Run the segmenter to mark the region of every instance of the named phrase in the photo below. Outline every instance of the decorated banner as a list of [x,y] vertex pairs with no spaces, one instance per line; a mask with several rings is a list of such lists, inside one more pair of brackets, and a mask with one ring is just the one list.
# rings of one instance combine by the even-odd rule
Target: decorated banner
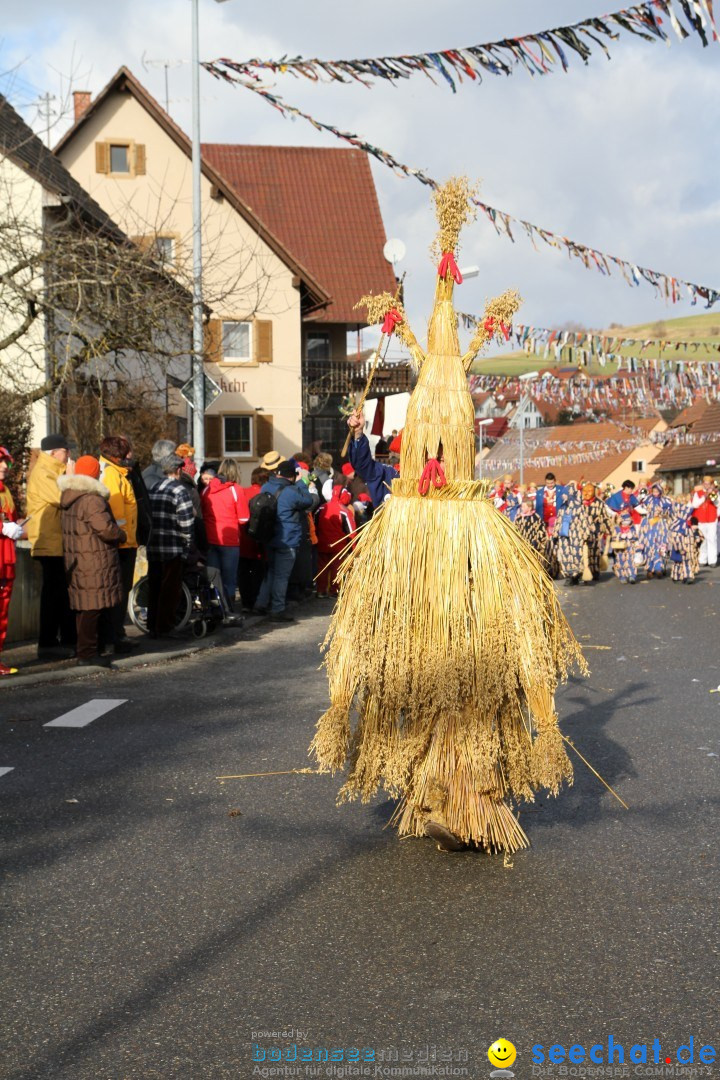
[[[245,61],[221,59],[203,64],[211,73],[256,78],[255,71],[290,74],[317,82],[351,83],[357,81],[370,88],[378,79],[397,83],[421,72],[435,84],[438,77],[455,92],[464,79],[480,84],[484,74],[509,76],[520,68],[532,75],[547,75],[559,69],[568,72],[572,59],[579,59],[587,66],[593,52],[601,51],[610,60],[609,43],[630,35],[650,43],[663,42],[670,44],[672,31],[680,41],[695,33],[705,46],[718,37],[713,14],[713,0],[651,0],[603,16],[518,37],[480,44],[421,53],[358,59],[324,60],[299,57],[271,60],[254,59]],[[686,26],[674,4],[683,12]]]
[[[618,359],[616,354],[625,349],[638,349],[640,356],[647,350],[660,352],[661,359],[673,362],[680,358],[662,357],[665,352],[677,353],[681,350],[688,352],[720,353],[720,340],[703,341],[699,340],[681,341],[656,338],[640,339],[582,330],[576,331],[543,328],[514,322],[510,329],[509,340],[513,341],[529,355],[541,355],[547,358],[552,350],[556,359],[560,359],[563,348],[587,354],[594,361],[604,365],[610,358]],[[478,316],[462,312],[457,312],[466,329],[475,329],[479,320]],[[704,357],[682,357],[687,361],[706,362]]]
[[630,407],[643,410],[649,415],[666,408],[682,409],[700,399],[711,402],[720,400],[720,363],[692,364],[676,363],[673,370],[655,371],[652,366],[666,363],[643,358],[624,358],[646,366],[644,370],[610,376],[590,377],[581,372],[563,377],[548,372],[542,373],[529,386],[508,375],[481,374],[469,376],[470,391],[475,394],[486,392],[495,396],[528,392],[537,403],[548,403],[556,406],[558,410],[567,409],[582,413],[602,414]]
[[[569,257],[577,258],[587,269],[594,269],[606,276],[610,276],[613,267],[619,271],[628,285],[637,287],[644,281],[654,287],[657,296],[675,304],[686,297],[694,306],[700,298],[708,309],[720,299],[720,291],[637,265],[551,232],[472,197],[470,201],[482,210],[497,232],[515,243],[514,229],[522,230],[536,249],[538,239],[550,247],[566,251]],[[436,190],[439,186],[438,182],[420,170],[414,169],[397,160],[390,153],[363,140],[358,136],[321,122],[310,115],[291,105],[259,84],[257,75],[252,75],[250,81],[245,81],[226,68],[206,63],[206,68],[214,75],[253,91],[284,115],[302,117],[320,131],[325,131],[372,156],[399,174],[411,176]]]

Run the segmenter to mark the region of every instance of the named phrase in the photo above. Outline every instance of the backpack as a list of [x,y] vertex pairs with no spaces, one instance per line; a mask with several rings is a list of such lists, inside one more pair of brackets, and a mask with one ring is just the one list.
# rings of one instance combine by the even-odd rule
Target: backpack
[[277,520],[277,497],[269,492],[261,492],[249,499],[250,516],[246,526],[247,535],[258,544],[267,545],[272,541],[275,531]]

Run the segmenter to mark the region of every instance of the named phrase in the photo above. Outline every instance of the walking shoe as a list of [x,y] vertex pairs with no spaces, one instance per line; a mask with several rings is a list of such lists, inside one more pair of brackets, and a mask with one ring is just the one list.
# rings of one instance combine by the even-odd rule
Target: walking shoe
[[256,607],[252,609],[252,613],[256,615],[266,615],[268,612],[266,608]]
[[277,612],[271,612],[269,617],[270,621],[291,623],[296,621],[295,617],[286,611],[281,611]]
[[244,617],[233,614],[225,617],[222,621],[222,626],[240,628],[244,626]]
[[96,655],[96,656],[88,658],[78,658],[76,662],[76,667],[110,667],[111,661],[110,657]]
[[126,654],[134,651],[137,647],[137,643],[126,637],[115,642],[113,647],[115,654]]
[[0,664],[0,677],[7,676],[17,673],[18,669],[14,667],[7,666],[1,663]]

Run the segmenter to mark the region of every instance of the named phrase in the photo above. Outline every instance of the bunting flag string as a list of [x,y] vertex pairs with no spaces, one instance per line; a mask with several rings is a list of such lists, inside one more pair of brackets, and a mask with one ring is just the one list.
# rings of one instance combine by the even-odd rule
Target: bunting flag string
[[[645,410],[651,414],[659,409],[687,407],[699,399],[711,402],[720,400],[720,363],[710,362],[701,367],[680,362],[676,365],[677,370],[659,371],[659,362],[643,358],[636,362],[645,369],[611,376],[589,377],[582,372],[562,378],[549,373],[541,374],[528,390],[536,402],[554,405],[559,409],[567,409],[598,414],[613,412],[630,407]],[[522,393],[529,388],[521,386],[516,376],[482,374],[469,376],[469,386],[472,394],[490,393],[494,396]]]
[[[713,0],[648,0],[642,3],[598,17],[517,37],[469,46],[422,53],[358,59],[334,60],[285,56],[280,59],[236,61],[221,58],[203,65],[214,74],[232,73],[245,78],[255,76],[256,71],[290,74],[317,82],[349,84],[358,82],[370,89],[379,79],[395,85],[421,72],[436,86],[438,78],[455,93],[458,85],[466,79],[479,85],[485,74],[509,76],[521,69],[533,76],[548,75],[560,69],[567,73],[571,60],[580,59],[587,67],[594,50],[601,50],[610,59],[609,42],[617,42],[624,34],[650,43],[665,42],[669,47],[673,33],[681,41],[696,33],[705,47],[718,37],[713,14]],[[690,30],[682,23],[673,5],[678,2]]]
[[[602,364],[622,350],[638,348],[641,355],[648,350],[661,353],[659,359],[673,363],[681,358],[661,355],[667,352],[676,354],[680,351],[696,353],[701,350],[706,353],[720,353],[720,340],[716,339],[707,341],[697,340],[680,341],[657,338],[634,338],[585,330],[575,331],[551,329],[518,323],[510,327],[510,338],[529,355],[541,355],[547,358],[552,350],[556,359],[560,359],[562,350],[567,349],[581,351],[588,354],[589,358]],[[479,316],[463,312],[457,312],[465,329],[473,329],[478,325]],[[683,360],[696,363],[707,363],[706,357],[684,356]]]
[[[694,307],[700,298],[708,309],[720,299],[720,291],[637,265],[551,232],[472,197],[471,201],[486,215],[498,234],[515,242],[513,228],[522,229],[537,251],[536,239],[557,250],[565,250],[570,258],[576,258],[588,269],[595,269],[604,276],[610,276],[614,266],[620,272],[628,285],[634,287],[639,286],[643,281],[653,286],[657,296],[676,304],[686,295]],[[414,178],[423,184],[436,189],[440,184],[419,169],[414,169],[399,161],[388,152],[367,142],[356,135],[319,121],[309,114],[288,103],[265,87],[259,85],[259,77],[251,73],[251,81],[245,81],[228,69],[205,64],[212,75],[255,92],[285,117],[301,117],[319,131],[325,131],[370,155],[397,173]]]
[[[530,442],[526,433],[523,450],[525,468],[547,468],[556,465],[570,465],[602,460],[611,455],[629,453],[650,442],[657,446],[678,445],[708,445],[719,441],[717,433],[677,433],[669,431],[639,436],[633,439],[606,439],[577,441],[539,440]],[[519,462],[519,445],[517,441],[502,440],[500,452],[509,455],[504,457],[496,456],[494,451],[484,459],[484,469],[493,473],[515,470]],[[536,454],[538,450],[554,451],[546,454]]]

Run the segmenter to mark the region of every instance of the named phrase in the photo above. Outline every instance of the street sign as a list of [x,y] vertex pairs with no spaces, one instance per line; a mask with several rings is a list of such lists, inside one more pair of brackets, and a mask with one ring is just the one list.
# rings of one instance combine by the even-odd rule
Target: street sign
[[[216,399],[222,392],[220,386],[206,374],[204,374],[204,408],[207,409]],[[192,408],[194,405],[194,381],[191,377],[181,388],[180,393]]]

